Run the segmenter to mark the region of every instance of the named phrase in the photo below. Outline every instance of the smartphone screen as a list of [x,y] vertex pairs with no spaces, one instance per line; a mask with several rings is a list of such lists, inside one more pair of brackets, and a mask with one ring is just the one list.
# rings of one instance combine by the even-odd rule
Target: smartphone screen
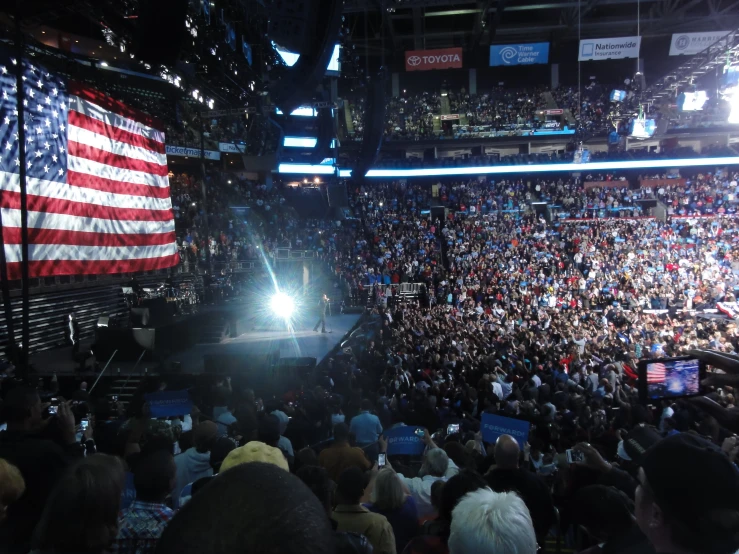
[[53,415],[57,414],[58,408],[58,406],[54,405],[52,405],[48,407],[49,414]]
[[686,357],[651,360],[641,360],[639,367],[639,376],[641,397],[646,401],[664,398],[671,398],[695,396],[700,394],[700,382],[703,377],[705,365],[698,359]]
[[449,424],[447,428],[447,435],[458,433],[460,428],[460,424]]
[[83,432],[87,429],[89,424],[89,420],[85,418],[86,419],[81,419],[80,424],[80,431],[84,431]]
[[386,465],[386,454],[382,453],[381,452],[378,456],[378,468],[381,469]]
[[584,462],[584,457],[583,453],[577,450],[569,449],[566,452],[567,463],[571,464],[577,462]]

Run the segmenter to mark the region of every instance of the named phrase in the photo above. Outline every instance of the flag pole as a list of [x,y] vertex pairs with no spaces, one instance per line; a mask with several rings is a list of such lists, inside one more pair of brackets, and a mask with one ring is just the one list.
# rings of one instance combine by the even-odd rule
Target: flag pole
[[21,269],[22,281],[22,346],[20,362],[22,376],[27,376],[29,368],[28,362],[29,344],[29,256],[28,233],[28,214],[26,176],[25,114],[24,103],[25,95],[23,77],[24,69],[23,65],[24,43],[21,25],[21,0],[16,0],[15,21],[17,59],[16,64],[16,93],[18,117],[18,128],[19,150],[18,154],[19,166],[21,225],[22,253]]

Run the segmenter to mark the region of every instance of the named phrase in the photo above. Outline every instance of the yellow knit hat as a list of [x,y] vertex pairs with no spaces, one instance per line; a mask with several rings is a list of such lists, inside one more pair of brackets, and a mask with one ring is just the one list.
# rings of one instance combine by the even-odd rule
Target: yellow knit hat
[[246,463],[253,462],[258,462],[271,463],[289,472],[288,462],[280,449],[272,447],[262,442],[256,441],[252,441],[241,447],[232,450],[226,457],[221,466],[220,471],[223,472],[235,466]]

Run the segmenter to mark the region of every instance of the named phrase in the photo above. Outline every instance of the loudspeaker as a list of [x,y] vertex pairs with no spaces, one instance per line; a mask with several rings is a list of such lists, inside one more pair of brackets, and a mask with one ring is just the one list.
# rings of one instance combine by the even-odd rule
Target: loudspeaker
[[346,183],[342,182],[337,184],[329,184],[327,188],[328,202],[330,208],[337,207],[341,208],[349,206],[347,189],[346,188]]
[[270,87],[269,96],[283,113],[289,114],[302,103],[309,100],[317,87],[323,79],[339,35],[343,0],[279,0],[271,5],[269,36],[275,42],[295,52],[300,52],[300,57],[295,65],[285,71],[283,77],[279,79]]
[[379,76],[374,77],[367,87],[367,96],[364,125],[363,139],[356,167],[353,173],[353,179],[362,179],[375,161],[379,152],[383,140],[386,104],[386,73],[382,70]]
[[319,163],[326,158],[333,157],[331,145],[333,140],[336,139],[335,119],[332,114],[333,110],[329,109],[318,110],[317,125],[317,143],[313,153],[315,163]]
[[155,345],[156,329],[142,328],[133,328],[132,331],[135,342],[144,349],[151,351],[155,350]]
[[177,62],[184,38],[187,31],[185,24],[188,6],[188,0],[149,0],[139,3],[140,11],[137,23],[137,29],[135,45],[136,54],[139,58],[152,64],[173,65]]
[[150,312],[148,308],[131,308],[131,315],[130,313],[131,325],[134,327],[144,327],[148,326],[150,319]]

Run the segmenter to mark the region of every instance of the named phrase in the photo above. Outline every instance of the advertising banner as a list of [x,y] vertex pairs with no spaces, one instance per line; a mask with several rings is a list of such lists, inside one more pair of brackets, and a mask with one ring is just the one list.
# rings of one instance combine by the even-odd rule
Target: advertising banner
[[219,142],[219,151],[225,153],[245,153],[245,145],[239,145],[232,143]]
[[418,427],[408,426],[395,427],[384,432],[384,435],[387,440],[388,445],[387,450],[387,454],[392,455],[422,455],[425,449],[425,446],[420,437],[416,436],[415,432]]
[[[190,157],[199,158],[201,151],[199,148],[193,148],[169,145],[166,145],[166,154],[168,155]],[[204,151],[205,159],[212,160],[220,160],[220,152],[208,150]]]
[[714,32],[704,32],[684,33],[672,34],[669,56],[684,55],[694,55],[713,45],[719,40],[731,31],[716,31]]
[[529,422],[487,413],[482,413],[482,436],[484,441],[488,443],[494,443],[499,436],[506,434],[514,437],[522,449],[528,438],[530,424]]
[[457,48],[453,48],[429,50],[424,50],[406,51],[405,58],[406,71],[417,71],[456,68],[462,68],[462,47]]
[[151,416],[155,418],[177,416],[190,414],[192,410],[192,404],[187,390],[181,391],[163,391],[144,395],[145,399],[149,406]]
[[637,36],[626,37],[591,39],[580,40],[578,61],[636,58],[639,57],[641,37]]
[[504,66],[542,64],[548,63],[549,43],[545,42],[543,43],[536,43],[505,45],[491,45],[490,49],[489,66]]

